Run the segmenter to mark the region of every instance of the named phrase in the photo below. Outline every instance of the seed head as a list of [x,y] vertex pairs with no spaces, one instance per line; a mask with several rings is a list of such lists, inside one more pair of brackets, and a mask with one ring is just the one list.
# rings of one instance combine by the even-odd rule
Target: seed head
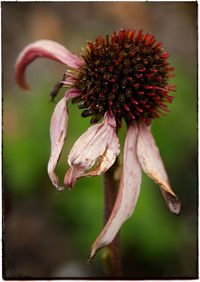
[[135,31],[122,29],[118,33],[114,31],[110,39],[107,33],[105,39],[100,35],[95,42],[87,42],[86,49],[82,55],[84,63],[76,74],[73,87],[80,89],[83,95],[73,99],[73,103],[79,103],[79,109],[85,109],[82,113],[82,117],[92,116],[91,123],[96,123],[104,116],[105,112],[110,111],[114,114],[118,127],[121,127],[122,117],[128,125],[131,120],[141,121],[142,119],[146,124],[150,124],[153,118],[161,116],[159,114],[165,115],[169,110],[165,104],[167,102],[172,102],[174,96],[168,95],[169,91],[175,91],[175,85],[168,85],[168,79],[174,75],[168,74],[173,70],[167,61],[168,57],[168,53],[164,51],[161,42],[157,43],[154,37],[149,34],[143,35],[142,30],[136,34]]

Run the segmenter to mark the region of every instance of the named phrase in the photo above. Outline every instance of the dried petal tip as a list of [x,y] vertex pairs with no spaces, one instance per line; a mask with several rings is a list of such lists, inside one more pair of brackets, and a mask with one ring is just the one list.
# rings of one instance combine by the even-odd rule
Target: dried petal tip
[[175,194],[175,196],[171,194],[170,193],[163,190],[161,190],[162,192],[168,207],[172,213],[177,214],[175,215],[179,215],[179,214],[181,210],[181,203],[177,196]]
[[87,261],[87,264],[92,264],[93,262],[93,260],[90,256]]
[[83,170],[82,168],[77,166],[72,166],[74,167],[70,167],[67,172],[64,178],[64,184],[67,189],[70,190],[72,189],[75,183],[79,178],[83,176],[84,172],[84,168]]

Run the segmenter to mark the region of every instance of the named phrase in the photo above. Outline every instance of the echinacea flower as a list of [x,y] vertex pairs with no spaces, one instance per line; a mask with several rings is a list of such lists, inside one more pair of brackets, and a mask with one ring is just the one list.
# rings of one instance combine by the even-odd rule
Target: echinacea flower
[[[101,35],[94,42],[87,42],[85,52],[79,57],[72,54],[65,48],[56,42],[45,40],[37,41],[27,46],[20,54],[16,64],[15,74],[18,85],[25,89],[29,89],[24,77],[25,70],[28,64],[38,57],[51,59],[62,63],[67,66],[63,79],[59,82],[51,93],[54,98],[60,87],[68,88],[64,96],[56,106],[51,119],[50,131],[51,141],[51,154],[48,166],[48,173],[51,180],[56,189],[61,190],[66,187],[71,189],[79,178],[86,176],[90,177],[102,174],[113,165],[120,151],[119,141],[117,135],[117,129],[122,126],[122,119],[126,121],[127,129],[124,145],[120,184],[117,198],[111,214],[105,226],[91,248],[90,259],[92,259],[98,250],[112,242],[124,221],[131,216],[134,210],[140,190],[142,169],[159,185],[170,211],[176,214],[180,213],[180,203],[177,197],[170,187],[168,177],[155,142],[150,130],[150,126],[153,119],[166,114],[169,110],[165,103],[172,102],[173,96],[168,93],[174,90],[175,85],[168,85],[168,79],[174,75],[169,73],[173,70],[167,61],[168,53],[164,51],[161,42],[157,43],[154,37],[149,34],[143,35],[141,30],[138,34],[131,30],[122,29],[118,32],[113,32],[110,39],[108,33],[104,39]],[[68,116],[67,103],[70,98],[74,104],[79,103],[79,109],[85,109],[82,113],[82,117],[92,116],[91,123],[95,123],[76,141],[68,157],[69,168],[64,179],[64,186],[60,186],[58,177],[55,173],[55,168],[60,156],[67,132]],[[102,122],[98,123],[102,118]]]

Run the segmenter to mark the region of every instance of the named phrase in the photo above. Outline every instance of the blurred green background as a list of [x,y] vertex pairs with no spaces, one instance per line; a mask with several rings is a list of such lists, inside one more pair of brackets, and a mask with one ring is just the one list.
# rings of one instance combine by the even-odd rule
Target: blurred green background
[[[92,266],[86,263],[91,245],[103,227],[103,197],[101,177],[83,179],[79,181],[71,192],[65,191],[57,193],[49,180],[46,169],[50,152],[49,123],[55,104],[50,102],[49,94],[56,83],[62,78],[65,66],[46,60],[35,60],[27,70],[27,78],[32,90],[27,94],[17,87],[14,80],[14,65],[18,54],[27,44],[39,39],[49,39],[57,41],[65,46],[75,54],[81,50],[87,40],[93,40],[100,34],[104,35],[122,27],[137,30],[141,29],[155,35],[158,41],[162,41],[165,48],[170,54],[170,61],[175,68],[175,77],[171,82],[176,84],[177,91],[168,116],[154,121],[151,127],[169,176],[172,187],[182,202],[182,211],[179,217],[169,212],[157,185],[143,174],[141,191],[134,215],[121,227],[121,252],[124,277],[145,279],[150,278],[197,278],[197,132],[197,4],[193,2],[168,2],[164,3],[158,2],[151,3],[139,2],[61,2],[41,3],[33,2],[25,3],[3,2],[2,6],[3,82],[3,193],[4,235],[3,264],[4,278],[30,278],[89,277],[104,278],[101,260],[102,250],[98,253]],[[81,111],[69,102],[69,123],[67,140],[57,170],[61,180],[68,168],[67,155],[74,142],[89,127],[89,118],[85,119],[80,118]],[[125,127],[120,132],[120,138],[123,142]],[[56,99],[56,103],[64,94],[63,89]]]

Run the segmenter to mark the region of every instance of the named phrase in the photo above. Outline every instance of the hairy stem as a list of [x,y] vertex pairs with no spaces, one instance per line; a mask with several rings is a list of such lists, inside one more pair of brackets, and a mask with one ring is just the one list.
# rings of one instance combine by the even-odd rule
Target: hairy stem
[[[118,176],[119,172],[118,161],[117,159],[115,163],[104,175],[104,224],[106,223],[112,211],[116,198],[118,190],[119,184],[119,178]],[[121,268],[120,255],[120,238],[119,231],[112,243],[105,247],[104,250],[102,257],[104,265],[105,273],[105,274],[109,276],[116,277],[122,276]]]

